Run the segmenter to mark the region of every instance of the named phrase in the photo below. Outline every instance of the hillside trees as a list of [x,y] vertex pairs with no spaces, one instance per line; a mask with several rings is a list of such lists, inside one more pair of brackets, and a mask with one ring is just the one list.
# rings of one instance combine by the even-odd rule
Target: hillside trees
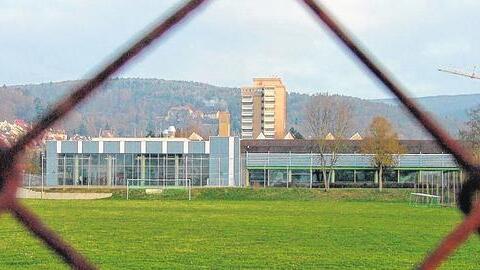
[[1,88],[0,93],[0,121],[12,121],[16,119],[21,119],[29,121],[33,119],[35,114],[33,108],[34,98],[25,94],[25,92],[18,88],[10,87],[12,88],[7,87],[6,89]]
[[41,165],[42,160],[41,156],[42,154],[41,149],[28,147],[24,153],[24,171],[27,173],[36,175],[40,175],[41,173],[41,169],[42,163]]
[[35,114],[35,119],[40,119],[40,117],[44,114],[46,109],[43,103],[40,98],[36,97],[34,100]]
[[[115,78],[107,81],[96,95],[87,102],[76,108],[81,117],[75,117],[71,120],[59,123],[55,128],[64,129],[70,134],[75,130],[79,129],[80,123],[76,120],[89,119],[86,125],[89,135],[96,135],[107,121],[118,136],[130,136],[144,134],[147,124],[147,119],[152,116],[159,131],[173,124],[173,121],[165,120],[166,113],[173,107],[189,105],[196,109],[206,113],[227,110],[231,113],[232,132],[238,135],[240,128],[241,109],[240,94],[240,89],[236,88],[221,87],[195,82],[154,79],[126,78]],[[40,110],[36,110],[35,99],[39,99],[41,104],[47,109],[75,86],[79,85],[83,81],[65,81],[67,82],[46,83],[15,86],[8,86],[0,88],[0,121],[22,119],[28,121],[33,121]],[[391,120],[395,128],[400,132],[399,136],[406,139],[413,138],[418,139],[427,138],[421,128],[404,113],[397,105],[345,96],[336,96],[356,109],[350,128],[353,132],[365,130],[375,115],[381,115]],[[288,127],[293,127],[307,137],[311,135],[304,127],[304,110],[307,103],[312,99],[312,95],[296,93],[293,89],[289,89],[287,101]],[[458,132],[458,125],[452,125],[450,119],[445,126],[454,132]],[[467,102],[462,100],[448,107],[463,108]],[[433,112],[443,115],[446,110],[437,109]],[[185,127],[188,122],[181,118],[181,127]],[[464,118],[457,118],[456,123],[464,122]],[[206,119],[203,124],[213,123],[210,119]],[[469,97],[469,100],[480,99],[480,97]]]

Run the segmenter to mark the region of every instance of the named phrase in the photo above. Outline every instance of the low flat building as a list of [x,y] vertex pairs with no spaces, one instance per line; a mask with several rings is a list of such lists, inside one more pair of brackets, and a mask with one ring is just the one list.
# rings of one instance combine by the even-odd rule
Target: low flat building
[[46,184],[50,186],[125,186],[129,180],[129,185],[184,185],[187,178],[195,186],[241,186],[240,173],[240,142],[238,137],[219,137],[215,136],[206,141],[193,141],[183,138],[99,138],[86,141],[46,141]]
[[[378,174],[371,162],[373,155],[360,153],[361,140],[345,140],[347,148],[341,153],[337,154],[338,160],[330,167],[331,154],[319,155],[316,140],[241,140],[237,137],[227,137],[215,136],[206,141],[194,141],[183,138],[102,138],[80,141],[46,141],[46,185],[51,186],[106,186],[110,187],[130,185],[149,186],[183,186],[188,180],[196,187],[238,187],[249,186],[272,187],[319,187],[323,185],[323,167],[327,169],[328,180],[332,183],[378,183]],[[433,141],[401,141],[407,150],[406,154],[399,155],[396,166],[386,169],[384,175],[385,182],[413,184],[421,179],[429,181],[451,181],[455,179],[462,179],[462,171],[451,155],[443,153],[441,148]]]
[[[362,154],[360,150],[361,140],[345,140],[346,147],[342,153],[337,154],[336,162],[330,168],[332,154],[327,153],[321,156],[318,152],[318,141],[312,140],[241,140],[245,185],[265,187],[318,187],[323,185],[323,168],[327,167],[327,176],[330,183],[378,183],[378,171],[371,165],[373,154]],[[432,181],[451,181],[462,178],[462,172],[455,160],[450,154],[443,153],[441,147],[434,141],[423,140],[401,141],[407,150],[406,154],[399,155],[397,165],[384,171],[384,181],[395,183],[414,183],[427,178]]]

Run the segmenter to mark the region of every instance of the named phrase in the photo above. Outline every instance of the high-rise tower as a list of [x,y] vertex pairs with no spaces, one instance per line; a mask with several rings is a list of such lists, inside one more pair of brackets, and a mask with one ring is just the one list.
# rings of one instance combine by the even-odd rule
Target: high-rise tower
[[283,139],[285,135],[287,119],[286,106],[287,96],[286,89],[280,78],[273,77],[271,78],[253,78],[253,86],[249,87],[244,87],[241,89],[242,93],[242,113],[241,122],[242,138],[247,139],[255,139],[264,137],[267,139]]

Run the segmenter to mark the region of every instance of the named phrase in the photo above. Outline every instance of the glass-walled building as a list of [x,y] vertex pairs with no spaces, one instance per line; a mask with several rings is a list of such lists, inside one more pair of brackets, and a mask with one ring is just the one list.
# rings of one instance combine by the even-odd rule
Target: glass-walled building
[[132,180],[129,184],[136,183],[140,185],[155,185],[159,184],[172,185],[178,185],[184,182],[182,180],[190,179],[195,186],[207,186],[209,178],[209,157],[205,154],[129,154],[96,153],[82,154],[62,153],[57,156],[58,165],[57,174],[58,185],[92,185],[111,186],[126,185],[126,179]]
[[[372,155],[355,153],[355,148],[350,148],[349,152],[337,154],[338,158],[332,168],[329,165],[324,176],[322,164],[330,164],[330,154],[324,155],[325,160],[317,153],[307,151],[314,149],[308,140],[241,140],[237,137],[217,137],[210,137],[208,141],[192,141],[180,138],[103,138],[86,141],[48,141],[46,145],[46,184],[50,186],[123,186],[127,184],[143,186],[184,186],[188,182],[197,187],[240,187],[244,186],[261,187],[322,187],[325,177],[332,183],[359,183],[369,187],[378,182],[378,172],[371,164]],[[385,170],[383,176],[385,182],[400,183],[415,183],[432,176],[439,181],[462,178],[461,170],[451,155],[426,147],[426,142],[420,142],[408,148],[408,154],[399,155],[397,166]]]
[[[318,152],[318,140],[255,140],[243,139],[241,143],[245,185],[260,187],[323,187],[325,176],[330,183],[335,183],[335,186],[375,186],[378,181],[378,171],[372,164],[372,154],[361,154],[361,140],[345,140],[343,152],[338,154],[333,166],[330,167],[332,154],[326,153],[321,156]],[[398,155],[398,163],[393,167],[383,169],[383,180],[387,183],[400,183],[391,186],[412,186],[430,177],[440,181],[462,180],[463,176],[460,168],[453,157],[449,154],[443,153],[443,149],[434,141],[424,140],[404,140],[399,142],[406,148],[406,154]],[[324,163],[326,172],[324,176]]]
[[46,184],[52,186],[125,186],[129,180],[129,185],[155,186],[176,185],[185,185],[187,180],[194,186],[240,186],[240,143],[238,137],[210,137],[210,141],[190,141],[186,139],[178,138],[105,138],[88,141],[48,141],[46,149]]
[[[258,187],[319,187],[324,185],[324,175],[323,164],[330,164],[331,154],[323,154],[324,162],[318,153],[272,153],[246,152],[244,156],[246,172],[245,176],[247,185]],[[404,154],[398,156],[398,162],[395,167],[387,168],[383,173],[384,182],[401,183],[413,183],[434,174],[438,180],[456,178],[461,178],[461,170],[451,155],[447,154]],[[326,178],[331,183],[378,183],[378,171],[371,165],[372,155],[364,154],[337,154],[337,160],[332,167],[328,165],[326,167]]]

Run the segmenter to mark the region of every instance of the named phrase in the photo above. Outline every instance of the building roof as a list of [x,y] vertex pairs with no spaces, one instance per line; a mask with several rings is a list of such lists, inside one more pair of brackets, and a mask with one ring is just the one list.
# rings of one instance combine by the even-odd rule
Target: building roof
[[332,133],[328,133],[325,137],[325,140],[335,140],[335,138]]
[[350,137],[350,140],[363,140],[362,136],[357,132],[358,133],[356,133]]
[[258,140],[262,140],[266,139],[265,134],[264,136],[263,132],[260,132],[260,133],[257,137],[256,139]]
[[285,135],[284,140],[291,140],[295,139],[291,133],[292,132],[289,132]]
[[195,132],[191,132],[193,133],[188,137],[189,140],[196,141],[202,141],[203,139],[200,135]]
[[[318,140],[304,140],[300,139],[292,140],[252,140],[242,139],[241,144],[242,152],[259,152],[286,153],[290,152],[295,153],[303,153],[318,152]],[[421,153],[428,154],[443,153],[442,148],[433,140],[400,140],[400,142],[406,149],[407,153]],[[362,140],[344,140],[346,145],[345,149],[342,153],[360,153]],[[335,142],[333,141],[326,141],[327,145]]]

